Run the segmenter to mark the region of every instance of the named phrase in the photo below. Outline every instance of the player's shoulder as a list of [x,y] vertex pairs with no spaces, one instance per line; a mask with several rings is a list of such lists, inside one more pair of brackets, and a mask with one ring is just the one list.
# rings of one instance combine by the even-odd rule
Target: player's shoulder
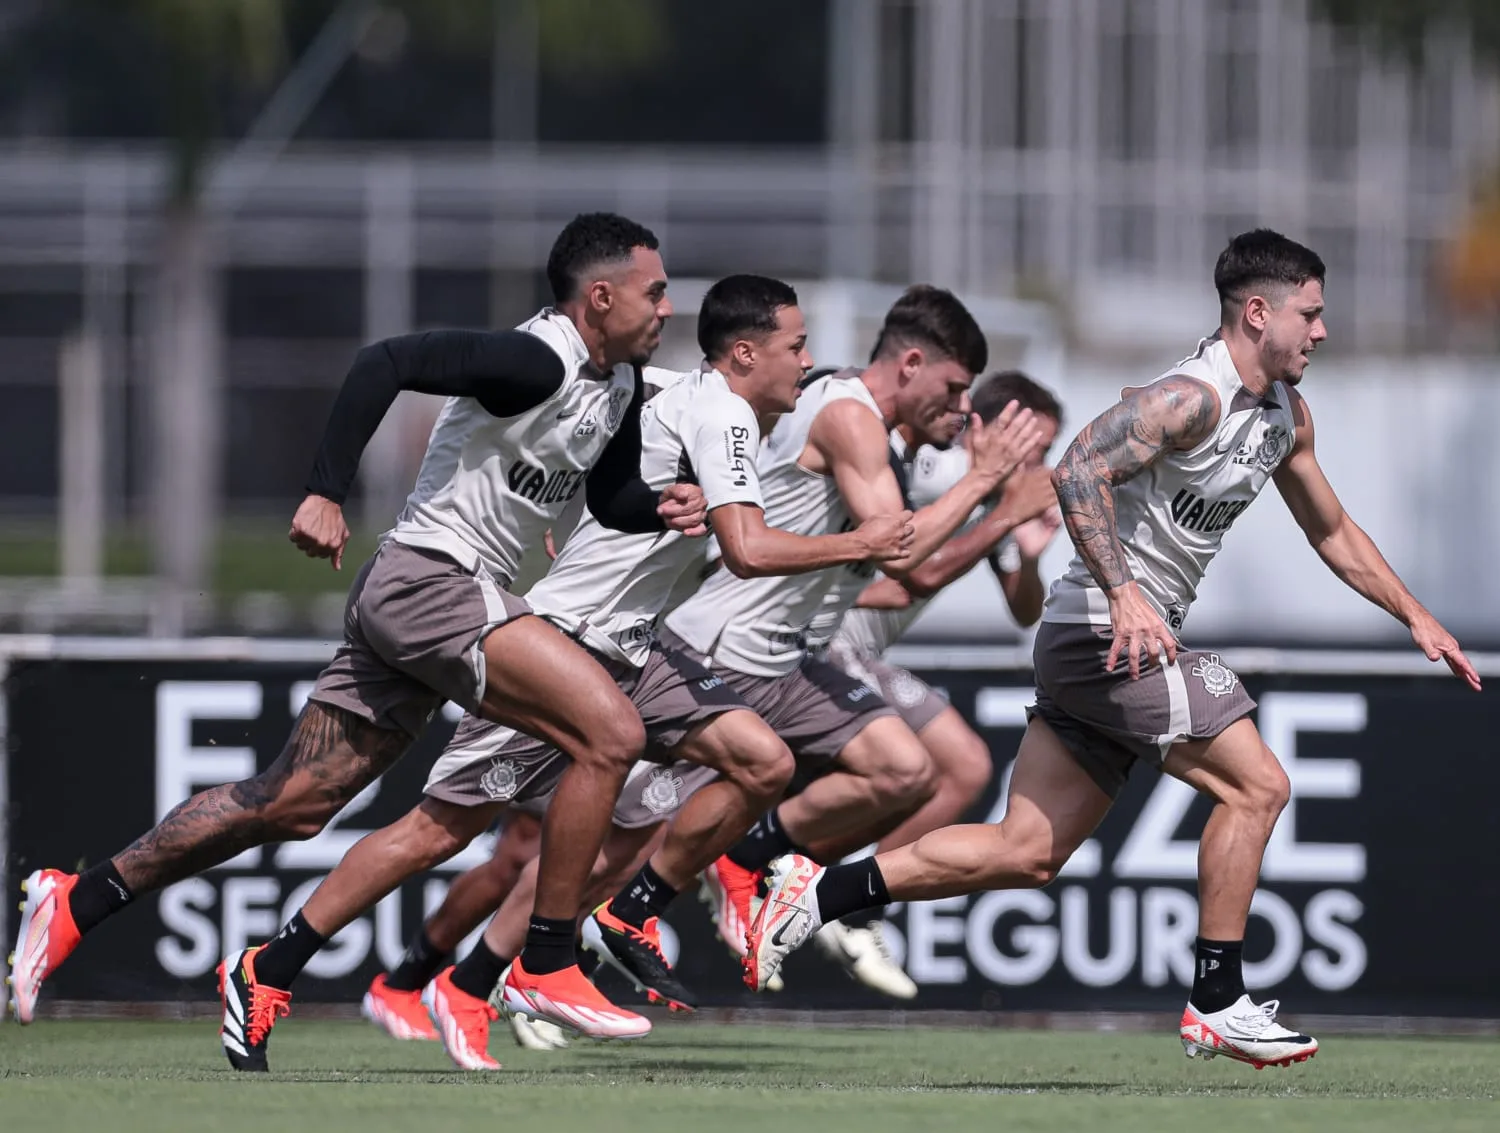
[[575,373],[587,355],[578,332],[567,317],[552,308],[545,308],[517,325],[515,329],[532,335],[553,349],[567,368],[569,374]]

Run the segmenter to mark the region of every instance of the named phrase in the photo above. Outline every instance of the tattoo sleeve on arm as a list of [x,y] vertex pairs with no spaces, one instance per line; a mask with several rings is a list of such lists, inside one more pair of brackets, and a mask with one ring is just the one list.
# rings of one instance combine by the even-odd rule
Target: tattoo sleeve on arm
[[1207,437],[1218,423],[1219,409],[1217,394],[1204,383],[1185,377],[1170,377],[1134,393],[1086,425],[1066,451],[1053,474],[1060,506],[1071,538],[1096,581],[1108,591],[1132,580],[1117,526],[1113,487],[1134,478],[1168,451],[1191,448]]

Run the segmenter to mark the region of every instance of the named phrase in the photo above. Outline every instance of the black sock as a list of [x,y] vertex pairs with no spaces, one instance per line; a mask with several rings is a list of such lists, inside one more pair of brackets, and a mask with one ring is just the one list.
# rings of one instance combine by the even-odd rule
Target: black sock
[[782,827],[779,819],[778,810],[774,809],[765,814],[751,827],[742,840],[726,852],[727,857],[742,868],[752,871],[763,871],[774,859],[789,853],[800,852]]
[[422,989],[442,968],[448,954],[433,944],[424,926],[413,939],[396,968],[391,971],[386,980],[386,987],[399,991],[416,991]]
[[454,966],[450,979],[459,990],[480,999],[488,1000],[511,960],[495,954],[481,938],[474,946],[470,953]]
[[871,856],[846,865],[837,865],[825,870],[818,882],[815,894],[821,920],[825,924],[854,912],[881,907],[890,903],[891,899],[875,857]]
[[648,919],[661,916],[679,893],[657,874],[648,861],[626,887],[609,902],[609,911],[624,922],[638,928],[643,926]]
[[106,918],[131,902],[134,897],[111,860],[107,860],[83,871],[69,895],[69,911],[80,933],[86,933]]
[[306,965],[326,942],[326,938],[311,928],[300,909],[275,938],[255,954],[254,970],[257,981],[287,991]]
[[1203,1012],[1216,1012],[1228,1007],[1245,994],[1242,971],[1243,941],[1214,941],[1199,937],[1196,942],[1195,955],[1195,977],[1190,999],[1192,1006]]
[[520,958],[522,967],[527,974],[543,975],[567,969],[577,963],[575,940],[576,921],[571,919],[551,919],[532,915],[524,949]]

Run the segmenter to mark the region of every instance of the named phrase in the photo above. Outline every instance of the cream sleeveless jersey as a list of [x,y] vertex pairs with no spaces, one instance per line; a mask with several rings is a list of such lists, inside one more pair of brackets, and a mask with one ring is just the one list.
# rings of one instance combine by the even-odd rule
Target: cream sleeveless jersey
[[582,492],[587,475],[620,425],[635,389],[635,370],[628,364],[616,366],[607,377],[594,377],[585,345],[569,318],[548,308],[518,327],[550,345],[564,362],[564,379],[558,391],[537,407],[512,417],[494,417],[472,398],[448,398],[434,425],[414,489],[388,537],[400,543],[443,553],[471,572],[482,566],[502,585],[509,587],[519,575],[527,549],[541,547],[545,531],[561,518],[570,501]]
[[[1287,388],[1277,381],[1264,399],[1244,388],[1224,342],[1216,335],[1201,341],[1197,352],[1156,380],[1183,374],[1211,386],[1219,395],[1220,419],[1212,434],[1192,450],[1168,453],[1141,474],[1113,489],[1118,531],[1132,577],[1159,614],[1174,631],[1181,629],[1205,572],[1232,523],[1256,497],[1293,446],[1295,430]],[[1063,576],[1053,584],[1044,609],[1043,621],[1110,625],[1107,598],[1077,553]]]
[[[646,664],[657,621],[684,575],[694,575],[701,568],[704,540],[672,532],[630,535],[603,527],[586,513],[548,572],[526,595],[532,608],[601,653],[638,667]],[[707,367],[683,375],[647,403],[642,411],[642,476],[653,488],[662,489],[677,481],[699,484],[711,509],[736,502],[764,508],[755,458],[761,439],[753,407],[733,392],[723,375]]]
[[[798,575],[740,579],[722,567],[666,618],[666,625],[696,650],[729,669],[751,675],[775,678],[797,670],[807,650],[809,626],[845,567],[836,567]],[[758,463],[767,524],[803,536],[837,533],[852,528],[851,516],[832,477],[816,474],[798,464],[817,414],[834,401],[855,399],[880,418],[879,406],[856,372],[842,371],[815,381],[804,389],[793,412],[782,417],[760,452]]]

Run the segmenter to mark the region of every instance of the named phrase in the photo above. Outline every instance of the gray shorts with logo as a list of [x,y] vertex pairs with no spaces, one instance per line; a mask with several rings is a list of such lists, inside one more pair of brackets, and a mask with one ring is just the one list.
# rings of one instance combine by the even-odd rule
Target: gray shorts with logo
[[444,554],[386,541],[356,575],[346,603],[344,641],[318,679],[309,698],[346,710],[379,727],[418,736],[442,702],[449,699],[470,711],[477,711],[486,684],[482,641],[490,630],[531,612],[527,603],[504,590],[483,567],[472,573]]
[[1112,635],[1106,627],[1042,621],[1033,644],[1038,701],[1027,713],[1044,719],[1097,784],[1113,798],[1119,793],[1133,764],[1139,759],[1159,768],[1173,743],[1214,737],[1256,707],[1236,675],[1214,653],[1180,649],[1172,666],[1153,665],[1132,681],[1126,661],[1118,662],[1112,674],[1104,669]]
[[780,677],[753,676],[712,664],[675,635],[666,631],[662,639],[673,648],[706,665],[776,732],[804,768],[821,767],[835,760],[846,745],[875,719],[899,714],[882,700],[876,689],[825,660],[807,657],[799,669]]
[[[719,777],[715,769],[681,759],[665,766],[642,760],[633,767],[613,811],[612,824],[623,829],[637,829],[653,826],[670,818],[697,791]],[[555,792],[555,788],[541,796],[514,804],[510,808],[540,818],[550,805]]]
[[949,707],[946,698],[908,670],[855,650],[841,638],[835,637],[827,649],[826,658],[843,671],[877,690],[885,702],[893,708],[913,732],[919,733]]
[[[514,806],[550,798],[567,765],[567,757],[542,740],[467,714],[430,772],[424,794],[466,807],[502,803]],[[675,764],[671,753],[697,724],[724,712],[748,707],[728,685],[692,658],[654,643],[643,668],[594,654],[631,700],[646,727],[646,759],[655,764]]]

